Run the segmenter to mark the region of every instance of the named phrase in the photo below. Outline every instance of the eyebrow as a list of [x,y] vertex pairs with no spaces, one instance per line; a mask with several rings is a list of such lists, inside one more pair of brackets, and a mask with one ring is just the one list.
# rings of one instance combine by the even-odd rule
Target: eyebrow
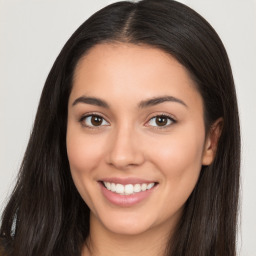
[[[186,107],[188,107],[186,103],[180,99],[177,98],[172,96],[159,96],[161,97],[157,97],[151,98],[147,100],[141,101],[138,105],[139,108],[144,108],[157,105],[166,102],[174,102],[179,103]],[[81,96],[74,101],[72,105],[73,106],[77,105],[79,103],[83,103],[97,106],[105,108],[110,108],[110,107],[107,102],[101,99],[95,97],[91,97]]]
[[182,100],[172,96],[163,96],[159,97],[156,97],[143,101],[139,103],[139,108],[143,108],[147,107],[152,106],[166,102],[174,102],[179,103],[188,108],[187,104],[183,101]]
[[97,106],[105,108],[109,108],[109,105],[104,100],[97,98],[93,97],[89,97],[83,96],[78,98],[73,102],[72,106],[74,106],[79,103],[83,103]]

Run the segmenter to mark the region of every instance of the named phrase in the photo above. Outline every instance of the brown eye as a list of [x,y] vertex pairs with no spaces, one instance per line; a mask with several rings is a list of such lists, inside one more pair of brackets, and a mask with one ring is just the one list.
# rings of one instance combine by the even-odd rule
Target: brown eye
[[98,116],[93,116],[92,115],[91,120],[92,125],[97,126],[101,125],[103,120],[104,119]]
[[167,117],[158,116],[160,117],[156,117],[156,124],[159,126],[165,126],[166,125],[168,121]]
[[150,119],[149,124],[150,126],[159,127],[163,127],[168,126],[176,121],[173,120],[173,119],[168,116],[164,115],[159,115],[161,116],[156,116]]
[[84,117],[81,121],[85,126],[92,127],[103,126],[108,125],[108,122],[102,117],[98,115],[91,115]]

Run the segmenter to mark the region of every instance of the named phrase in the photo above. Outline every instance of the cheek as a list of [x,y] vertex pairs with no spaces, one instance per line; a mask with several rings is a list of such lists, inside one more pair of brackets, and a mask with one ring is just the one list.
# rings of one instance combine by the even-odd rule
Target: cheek
[[67,135],[66,139],[67,151],[69,161],[72,174],[72,176],[74,172],[82,174],[88,174],[94,170],[98,164],[101,158],[104,139],[103,137],[96,134],[89,135],[84,132],[82,127],[75,124],[71,121],[68,125],[67,130]]
[[98,157],[99,153],[98,146],[96,143],[91,144],[88,140],[88,139],[83,138],[83,136],[75,135],[75,134],[71,136],[67,136],[67,152],[70,165],[71,169],[71,173],[72,171],[81,172],[88,172],[89,170],[93,170],[97,162]]
[[172,171],[171,172],[176,175],[182,174],[182,171],[186,171],[186,169],[190,167],[192,168],[196,166],[198,167],[201,166],[201,161],[203,149],[204,141],[204,137],[202,132],[199,137],[196,133],[192,134],[191,129],[189,133],[176,133],[167,137],[164,141],[159,141],[156,143],[154,143],[154,147],[149,148],[151,149],[150,155],[155,156],[155,161],[160,165],[163,172],[168,171]]
[[67,132],[66,142],[67,148],[67,153],[70,166],[71,174],[76,187],[80,194],[89,206],[91,200],[88,192],[91,188],[91,180],[97,180],[97,178],[94,171],[98,164],[101,157],[101,150],[98,150],[101,148],[100,141],[93,140],[93,136],[87,136],[79,129],[83,128],[73,127],[71,123],[68,127]]
[[178,208],[183,205],[195,187],[197,181],[201,170],[201,162],[204,143],[204,130],[200,131],[190,128],[188,133],[182,130],[169,136],[161,143],[155,143],[154,151],[150,153],[156,166],[161,171],[166,190],[165,189],[166,197],[168,198],[172,197],[172,201]]

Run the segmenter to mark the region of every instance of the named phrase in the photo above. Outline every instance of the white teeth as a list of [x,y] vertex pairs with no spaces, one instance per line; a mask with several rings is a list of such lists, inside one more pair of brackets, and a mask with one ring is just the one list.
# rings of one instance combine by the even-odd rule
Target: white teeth
[[105,182],[105,186],[106,186],[108,190],[111,190],[111,184],[109,182]]
[[147,189],[147,183],[146,185],[145,183],[141,185],[141,190],[144,191]]
[[[135,193],[137,192],[141,192],[141,185],[139,184],[135,184],[133,189]],[[152,183],[151,182],[151,184],[152,184]],[[154,186],[154,183],[153,184]]]
[[154,183],[151,183],[147,185],[147,189],[151,189],[154,185]]
[[131,184],[127,184],[129,185],[125,185],[125,189],[123,190],[125,190],[125,194],[128,195],[133,194],[133,185]]
[[111,190],[113,192],[117,191],[116,190],[115,186],[117,186],[113,183],[111,183],[110,191]]
[[155,183],[151,183],[147,184],[148,183],[138,184],[133,184],[135,185],[129,184],[125,185],[112,183],[108,182],[103,182],[106,188],[109,190],[118,194],[125,195],[130,195],[134,193],[138,193],[139,192],[148,190],[154,187]]
[[123,185],[121,184],[116,184],[115,188],[116,186],[116,193],[120,194],[124,193],[125,189]]

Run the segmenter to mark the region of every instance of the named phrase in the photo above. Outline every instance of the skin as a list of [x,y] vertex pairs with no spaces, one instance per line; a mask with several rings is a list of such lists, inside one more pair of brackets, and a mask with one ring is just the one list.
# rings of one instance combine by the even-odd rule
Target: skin
[[[195,186],[199,176],[202,165],[208,165],[213,161],[220,132],[219,120],[206,135],[203,117],[203,100],[196,87],[185,68],[171,56],[161,50],[144,45],[137,45],[122,43],[107,43],[94,46],[79,62],[75,71],[73,87],[69,98],[67,132],[66,143],[71,172],[75,184],[81,196],[89,207],[91,211],[90,222],[90,236],[83,251],[83,255],[122,255],[163,255],[165,246],[181,215],[185,203]],[[111,204],[103,195],[98,181],[114,177],[122,178],[133,177],[159,182],[157,186],[148,198],[137,204],[127,207],[123,207]],[[150,99],[163,96],[171,96],[183,102],[167,101],[157,104],[143,107],[138,105]],[[75,102],[78,98],[83,97],[95,97],[105,101],[110,107],[97,106],[88,102]],[[91,126],[90,114],[96,114],[104,118],[100,126]],[[160,127],[154,117],[165,114],[173,119],[166,117],[167,123]]]

